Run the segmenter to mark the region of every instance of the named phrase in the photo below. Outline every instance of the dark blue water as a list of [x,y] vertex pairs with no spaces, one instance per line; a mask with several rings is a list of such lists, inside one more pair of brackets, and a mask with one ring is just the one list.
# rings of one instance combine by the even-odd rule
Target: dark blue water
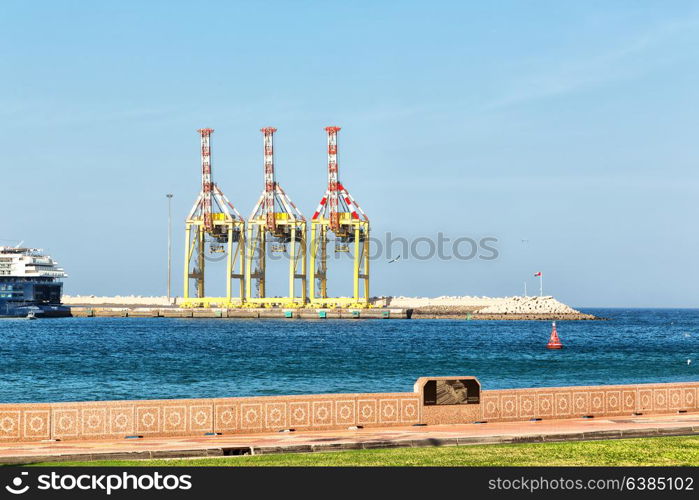
[[699,310],[631,310],[610,309],[585,311],[611,319],[607,321],[560,322],[558,330],[566,349],[558,352],[545,349],[550,331],[549,322],[437,320],[256,320],[117,318],[73,318],[49,320],[0,320],[0,402],[25,402],[264,395],[316,393],[410,391],[416,377],[432,375],[477,375],[486,389],[542,386],[687,381],[699,381]]

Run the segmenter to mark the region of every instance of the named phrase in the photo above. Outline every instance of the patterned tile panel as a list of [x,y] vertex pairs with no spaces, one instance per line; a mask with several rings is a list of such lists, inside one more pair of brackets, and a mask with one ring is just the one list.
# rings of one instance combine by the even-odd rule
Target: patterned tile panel
[[335,402],[335,408],[336,424],[341,425],[352,426],[356,424],[356,402],[353,400],[339,400]]
[[589,400],[590,404],[589,408],[589,412],[594,415],[601,415],[605,414],[606,410],[605,401],[605,395],[604,391],[594,391],[590,392],[590,396]]
[[699,388],[683,388],[683,405],[684,409],[695,409],[699,407],[697,404],[699,393]]
[[262,404],[260,403],[254,403],[250,404],[241,404],[241,430],[245,431],[258,430],[263,429],[264,423],[264,418]]
[[574,391],[572,395],[573,399],[573,409],[572,416],[577,417],[587,415],[590,413],[590,392]]
[[564,418],[572,416],[573,412],[573,401],[571,392],[557,392],[554,394],[555,408],[555,417]]
[[537,416],[542,417],[552,417],[553,415],[555,402],[553,393],[537,393],[537,405],[538,409]]
[[159,434],[163,432],[161,418],[162,406],[145,405],[143,406],[136,406],[136,434]]
[[401,423],[419,423],[419,399],[415,398],[406,398],[400,400],[401,408]]
[[621,391],[605,391],[605,404],[607,413],[612,414],[622,413],[622,398]]
[[500,399],[500,408],[501,418],[506,419],[517,419],[520,415],[517,403],[517,396],[513,394],[503,394]]
[[669,398],[669,408],[674,410],[683,409],[683,390],[680,388],[672,388],[668,390]]
[[567,387],[481,391],[481,418],[487,421],[500,421],[527,420],[533,418],[577,418],[588,415],[605,416],[631,415],[637,412],[648,414],[655,413],[674,413],[680,410],[694,410],[699,409],[697,402],[699,398],[699,383],[646,384],[618,386]]
[[332,426],[334,421],[333,414],[333,405],[331,401],[313,401],[312,406],[312,427],[321,427]]
[[50,410],[28,410],[23,413],[23,427],[24,437],[39,440],[49,439],[51,434],[50,423]]
[[500,404],[500,400],[499,396],[495,395],[488,395],[486,396],[482,396],[481,401],[481,413],[484,420],[495,420],[501,418]]
[[657,388],[653,390],[653,411],[662,411],[666,412],[669,408],[668,389],[664,388]]
[[21,435],[21,424],[20,411],[0,411],[0,437],[4,439],[18,439]]
[[[51,416],[52,422],[52,437],[57,439],[76,438],[80,435],[80,428],[79,409],[75,408],[65,408],[61,409],[54,409]],[[2,418],[0,415],[0,431],[2,428]]]
[[265,427],[268,429],[282,430],[287,428],[287,407],[286,403],[265,403]]
[[290,423],[290,427],[294,428],[299,427],[306,427],[310,426],[310,402],[306,401],[298,401],[288,403],[288,411]]
[[653,407],[653,393],[652,389],[639,389],[637,392],[637,410],[640,412],[648,412],[652,411]]
[[215,404],[215,432],[228,432],[237,430],[239,427],[239,406],[236,404],[225,403],[221,404]]
[[183,432],[187,430],[187,407],[184,405],[180,405],[176,406],[168,406],[163,408],[163,420],[162,431],[169,432]]
[[195,433],[206,433],[213,432],[214,428],[213,417],[213,406],[208,404],[202,404],[200,405],[194,404],[189,406],[189,430]]
[[107,408],[103,407],[101,408],[85,408],[81,409],[80,435],[85,436],[104,436],[107,432],[108,419],[107,414]]
[[381,424],[398,423],[400,422],[400,400],[394,399],[383,399],[379,401],[379,421]]
[[373,399],[359,399],[358,402],[358,424],[362,425],[373,424],[378,423],[378,417],[377,400]]
[[638,405],[637,400],[637,390],[621,390],[622,406],[624,413],[630,413],[635,411]]

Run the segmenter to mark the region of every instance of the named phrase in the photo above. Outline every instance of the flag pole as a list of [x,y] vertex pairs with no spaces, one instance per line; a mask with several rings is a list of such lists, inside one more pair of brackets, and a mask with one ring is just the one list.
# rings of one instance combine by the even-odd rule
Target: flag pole
[[543,273],[540,273],[539,277],[540,279],[540,297],[543,297]]
[[524,296],[527,297],[527,284],[525,280],[524,283]]

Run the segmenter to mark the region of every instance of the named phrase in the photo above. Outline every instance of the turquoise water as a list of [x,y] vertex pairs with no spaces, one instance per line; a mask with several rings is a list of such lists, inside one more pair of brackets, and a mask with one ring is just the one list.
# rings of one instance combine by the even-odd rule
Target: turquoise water
[[416,377],[430,375],[476,375],[486,389],[543,386],[685,381],[699,381],[699,310],[632,310],[610,309],[584,311],[605,317],[610,321],[559,322],[558,330],[566,349],[554,352],[544,348],[550,332],[549,322],[437,320],[254,320],[121,318],[72,318],[48,320],[0,319],[0,402],[26,402],[238,396],[316,393],[410,391]]

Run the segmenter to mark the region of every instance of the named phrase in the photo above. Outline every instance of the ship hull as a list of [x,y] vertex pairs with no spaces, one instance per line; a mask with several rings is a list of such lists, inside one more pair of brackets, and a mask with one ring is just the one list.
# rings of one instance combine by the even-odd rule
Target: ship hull
[[63,317],[70,317],[71,315],[70,308],[62,305],[17,305],[1,304],[0,302],[0,318],[12,318],[27,317],[31,312],[38,318]]

